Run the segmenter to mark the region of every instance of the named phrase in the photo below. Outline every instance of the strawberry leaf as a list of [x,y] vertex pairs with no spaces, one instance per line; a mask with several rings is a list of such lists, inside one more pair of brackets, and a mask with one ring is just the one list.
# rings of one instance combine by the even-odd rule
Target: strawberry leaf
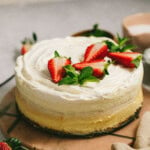
[[132,61],[132,62],[135,66],[137,69],[140,64],[141,58],[142,60],[142,55],[139,55],[138,57],[133,60]]

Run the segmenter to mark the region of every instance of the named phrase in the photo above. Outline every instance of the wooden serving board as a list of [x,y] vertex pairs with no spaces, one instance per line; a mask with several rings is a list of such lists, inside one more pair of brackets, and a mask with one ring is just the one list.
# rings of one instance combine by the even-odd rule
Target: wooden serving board
[[[7,93],[5,97],[4,97],[0,106],[1,113],[0,114],[0,127],[3,134],[7,137],[15,137],[21,140],[23,144],[31,149],[40,150],[110,150],[111,148],[112,143],[119,142],[123,142],[129,144],[133,143],[133,137],[135,137],[136,130],[140,119],[139,118],[134,121],[125,127],[115,132],[114,131],[114,135],[108,135],[96,137],[88,139],[81,139],[61,138],[48,134],[33,127],[24,121],[17,112],[16,109],[15,105],[14,88],[8,93]],[[143,107],[140,113],[140,118],[142,115],[145,111],[150,111],[150,92],[144,90],[144,102]],[[120,137],[123,135],[125,137]]]

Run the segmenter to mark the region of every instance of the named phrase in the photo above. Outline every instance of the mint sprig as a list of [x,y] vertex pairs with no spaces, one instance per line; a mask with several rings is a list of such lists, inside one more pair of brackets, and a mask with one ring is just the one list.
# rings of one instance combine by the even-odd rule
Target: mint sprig
[[93,74],[93,70],[92,67],[86,67],[82,69],[79,75],[78,80],[80,85],[82,85],[87,82],[97,82],[100,80],[91,74]]
[[64,68],[66,72],[66,76],[60,81],[59,81],[58,85],[75,85],[79,84],[82,85],[87,82],[97,82],[100,80],[91,74],[93,74],[93,70],[92,67],[86,67],[82,69],[80,73],[76,71],[74,67],[70,65],[68,65],[64,67]]
[[54,56],[56,57],[60,57],[60,55],[55,49]]
[[105,43],[106,43],[108,47],[110,52],[124,52],[128,50],[131,50],[136,48],[136,46],[127,44],[127,43],[129,40],[129,39],[124,37],[120,37],[118,33],[117,35],[117,42],[118,44],[117,45],[110,41],[106,40]]

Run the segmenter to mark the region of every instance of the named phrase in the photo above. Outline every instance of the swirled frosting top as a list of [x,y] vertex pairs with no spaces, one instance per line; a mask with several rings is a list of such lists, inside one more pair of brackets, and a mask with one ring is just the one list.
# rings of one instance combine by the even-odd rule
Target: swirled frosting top
[[85,37],[68,37],[66,38],[59,38],[48,40],[41,41],[34,45],[32,49],[28,53],[23,56],[18,57],[15,70],[16,72],[17,85],[19,89],[22,94],[29,98],[35,96],[42,100],[43,99],[48,102],[50,98],[54,103],[60,101],[64,102],[67,101],[77,101],[75,102],[89,101],[94,100],[92,101],[107,99],[113,99],[119,96],[124,96],[122,92],[126,90],[126,93],[132,90],[138,85],[141,84],[143,72],[142,62],[138,68],[131,69],[122,67],[121,65],[115,65],[113,64],[108,67],[109,75],[105,76],[100,82],[91,83],[89,82],[86,86],[74,85],[63,85],[59,86],[58,84],[52,82],[47,66],[48,60],[54,56],[54,51],[57,50],[62,56],[71,57],[72,63],[80,62],[87,47],[88,46],[93,43],[98,42],[105,40],[112,40],[107,38]]

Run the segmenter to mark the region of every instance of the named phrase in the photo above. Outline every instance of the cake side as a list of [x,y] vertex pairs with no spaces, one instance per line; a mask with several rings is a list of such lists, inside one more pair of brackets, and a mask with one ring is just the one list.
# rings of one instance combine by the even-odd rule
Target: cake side
[[102,117],[100,112],[95,115],[94,112],[91,117],[85,116],[79,116],[75,117],[73,116],[69,116],[49,114],[49,115],[39,111],[28,105],[19,94],[17,88],[16,91],[16,99],[20,112],[30,120],[42,127],[44,128],[51,129],[62,132],[62,133],[66,133],[74,135],[85,135],[94,133],[98,132],[107,133],[110,129],[114,130],[120,126],[124,121],[126,121],[132,116],[142,107],[142,103],[143,99],[142,90],[140,90],[137,96],[132,103],[131,103],[120,109],[118,108],[115,112],[107,114],[107,112]]

